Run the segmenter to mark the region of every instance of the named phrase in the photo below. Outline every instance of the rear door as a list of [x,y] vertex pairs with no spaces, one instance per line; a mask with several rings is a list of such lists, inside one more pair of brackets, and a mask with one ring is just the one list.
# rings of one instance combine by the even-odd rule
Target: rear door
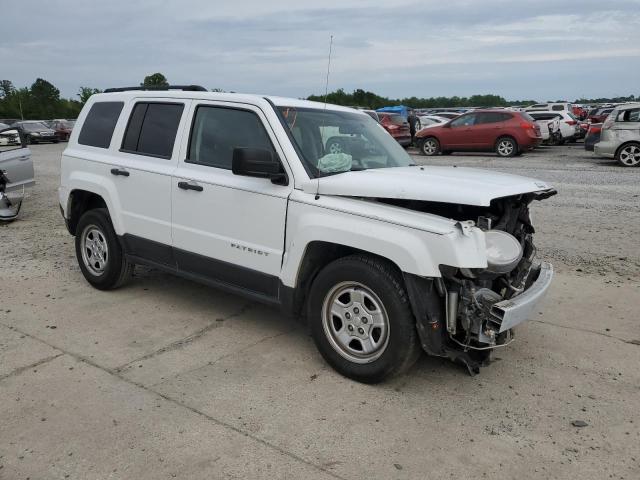
[[17,129],[11,127],[0,130],[0,170],[4,171],[7,183],[5,187],[6,192],[14,191],[31,186],[35,184],[33,163],[31,159],[31,153],[24,138]]
[[611,130],[616,140],[621,144],[630,141],[640,142],[640,108],[634,108],[612,113],[616,115],[615,122],[611,125]]
[[486,149],[484,148],[492,149],[494,146],[498,137],[503,133],[504,123],[506,120],[511,118],[511,115],[507,113],[497,112],[483,112],[477,114],[477,119],[472,129],[471,134],[476,147]]

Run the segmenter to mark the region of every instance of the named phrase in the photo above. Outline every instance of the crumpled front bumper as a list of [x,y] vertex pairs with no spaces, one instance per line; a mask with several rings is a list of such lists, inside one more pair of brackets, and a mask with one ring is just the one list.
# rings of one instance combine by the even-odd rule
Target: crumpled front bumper
[[540,266],[538,277],[530,287],[521,294],[509,299],[498,302],[491,306],[490,314],[501,320],[500,333],[504,332],[529,319],[532,312],[536,306],[546,293],[552,281],[554,273],[553,266],[547,262],[542,262]]

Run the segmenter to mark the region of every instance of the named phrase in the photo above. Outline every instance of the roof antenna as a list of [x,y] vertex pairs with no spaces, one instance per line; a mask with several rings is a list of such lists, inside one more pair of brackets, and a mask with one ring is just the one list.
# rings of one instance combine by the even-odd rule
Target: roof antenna
[[325,110],[326,108],[328,92],[328,87],[330,71],[331,60],[332,48],[333,35],[331,35],[330,38],[329,52],[327,70],[325,88],[325,97],[324,101],[325,105]]
[[[329,51],[327,69],[325,85],[324,108],[325,112],[326,111],[328,92],[328,88],[330,72],[331,60],[332,49],[333,35],[331,35],[330,38]],[[319,187],[320,171],[318,167],[317,186],[315,200],[319,200]],[[323,125],[324,123],[324,117],[323,119]]]

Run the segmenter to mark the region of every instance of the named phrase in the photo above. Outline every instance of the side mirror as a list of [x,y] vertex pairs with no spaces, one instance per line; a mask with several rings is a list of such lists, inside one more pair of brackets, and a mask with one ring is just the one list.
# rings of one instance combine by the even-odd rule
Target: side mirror
[[278,158],[270,151],[265,149],[251,148],[236,148],[233,150],[232,163],[232,172],[237,175],[261,178],[269,178],[274,184],[284,185],[288,185],[288,178]]

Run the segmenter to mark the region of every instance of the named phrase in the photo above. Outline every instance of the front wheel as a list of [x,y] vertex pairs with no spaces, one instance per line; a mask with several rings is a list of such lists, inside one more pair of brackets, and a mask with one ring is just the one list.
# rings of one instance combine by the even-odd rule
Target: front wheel
[[424,155],[429,156],[433,156],[438,154],[440,150],[440,145],[437,139],[432,137],[428,137],[420,142],[420,152]]
[[377,383],[387,378],[404,372],[415,363],[420,352],[420,347],[415,322],[400,274],[390,265],[385,262],[369,256],[354,255],[336,260],[323,269],[314,280],[307,305],[308,316],[315,344],[325,360],[339,373],[349,378],[366,383]]
[[80,219],[77,226],[75,240],[76,255],[81,270],[86,280],[97,289],[106,290],[116,288],[120,286],[129,279],[133,271],[133,264],[127,261],[125,257],[112,225],[106,208],[88,210]]
[[518,153],[518,146],[515,140],[508,137],[504,137],[497,140],[495,150],[498,156],[503,157],[512,157]]
[[620,148],[616,154],[616,159],[622,166],[629,167],[636,167],[640,166],[640,144],[632,143]]

